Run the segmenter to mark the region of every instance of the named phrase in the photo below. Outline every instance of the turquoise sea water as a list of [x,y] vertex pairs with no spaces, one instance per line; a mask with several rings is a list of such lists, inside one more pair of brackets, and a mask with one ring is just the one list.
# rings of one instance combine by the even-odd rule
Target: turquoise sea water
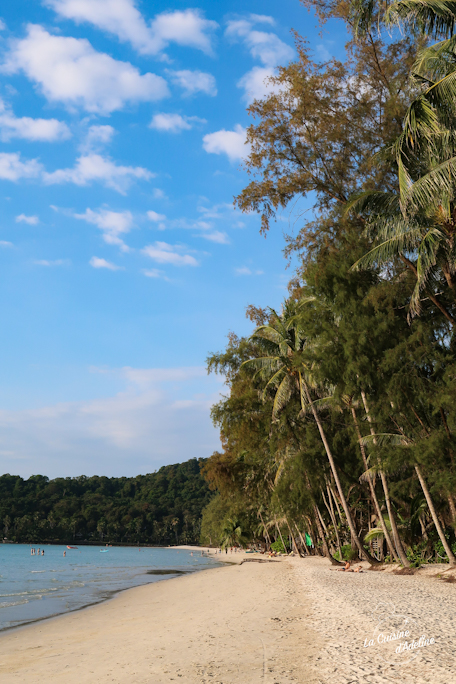
[[217,566],[215,558],[201,556],[200,552],[193,552],[193,557],[190,551],[164,548],[141,548],[140,552],[137,547],[109,547],[108,551],[100,552],[107,547],[84,546],[70,550],[63,546],[44,545],[45,556],[31,556],[30,545],[14,544],[0,544],[0,631],[29,622],[64,613],[107,599],[119,591],[127,588],[178,576],[182,573],[191,572]]

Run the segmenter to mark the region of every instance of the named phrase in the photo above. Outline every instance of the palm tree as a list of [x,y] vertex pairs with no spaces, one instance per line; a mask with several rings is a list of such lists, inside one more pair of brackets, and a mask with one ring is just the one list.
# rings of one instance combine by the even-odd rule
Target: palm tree
[[[416,285],[409,304],[412,315],[419,314],[421,297],[424,292],[454,327],[455,319],[452,309],[456,300],[456,47],[454,3],[438,0],[399,0],[388,7],[385,17],[387,23],[407,23],[425,34],[446,39],[420,51],[411,75],[411,86],[416,95],[412,101],[404,118],[402,132],[393,145],[383,151],[377,157],[397,171],[398,190],[364,192],[348,202],[347,211],[355,211],[365,217],[367,234],[374,240],[373,248],[355,264],[353,268],[367,268],[399,258],[416,277]],[[360,0],[353,3],[358,13],[358,27],[362,32],[372,21],[373,2]],[[449,308],[440,298],[442,288],[452,303]]]
[[[456,565],[456,558],[447,540],[443,529],[438,518],[437,512],[426,481],[419,463],[415,462],[414,467],[416,473],[427,503],[435,527],[449,560],[451,566]],[[407,447],[411,447],[415,444],[414,440],[410,438],[402,431],[401,434],[390,433],[376,434],[372,434],[362,440],[366,444],[372,442],[379,445],[386,444],[394,446]]]
[[238,520],[233,518],[228,518],[225,522],[222,529],[220,540],[222,549],[225,549],[226,547],[238,545],[242,546],[246,543],[246,539],[243,535],[241,526]]
[[[300,308],[315,298],[306,298],[298,304],[291,300],[286,301],[281,316],[271,309],[269,324],[257,327],[251,338],[261,341],[265,355],[245,361],[243,366],[251,365],[266,382],[263,394],[266,395],[268,391],[274,392],[273,418],[276,419],[281,410],[287,405],[294,393],[299,395],[302,415],[310,409],[319,431],[351,533],[360,555],[374,565],[377,561],[364,548],[357,532],[340,480],[331,449],[318,413],[316,404],[312,398],[311,391],[317,389],[318,384],[315,378],[315,361],[311,352],[315,347],[315,343],[310,341],[300,320]],[[318,526],[318,516],[316,520]]]

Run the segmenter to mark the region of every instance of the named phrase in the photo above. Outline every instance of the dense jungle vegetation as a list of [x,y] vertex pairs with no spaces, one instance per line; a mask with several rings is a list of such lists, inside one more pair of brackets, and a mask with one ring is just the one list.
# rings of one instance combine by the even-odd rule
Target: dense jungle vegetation
[[200,535],[201,510],[208,503],[212,495],[200,472],[203,462],[193,459],[180,464],[164,466],[154,473],[133,478],[82,477],[50,479],[41,475],[32,476],[27,481],[18,476],[4,475],[0,477],[0,519],[3,523],[4,536],[13,541],[38,543],[49,542],[69,543],[86,541],[164,544],[197,543]]
[[[456,369],[454,333],[456,302],[456,10],[450,1],[402,0],[393,3],[368,0],[304,0],[306,6],[317,13],[323,25],[330,19],[344,21],[348,34],[345,60],[315,61],[305,41],[296,35],[297,60],[281,68],[274,80],[274,93],[250,106],[249,155],[245,163],[251,181],[234,201],[242,211],[260,213],[264,232],[275,229],[275,219],[289,217],[288,255],[300,263],[280,310],[250,306],[246,313],[254,325],[250,338],[230,333],[226,350],[209,355],[207,370],[225,375],[228,393],[212,410],[213,421],[220,428],[223,450],[212,455],[202,468],[215,496],[203,513],[202,542],[248,540],[290,543],[303,554],[312,552],[309,541],[335,564],[343,557],[362,558],[376,564],[388,560],[409,566],[440,559],[456,564]],[[313,202],[312,213],[299,210],[302,197]]]

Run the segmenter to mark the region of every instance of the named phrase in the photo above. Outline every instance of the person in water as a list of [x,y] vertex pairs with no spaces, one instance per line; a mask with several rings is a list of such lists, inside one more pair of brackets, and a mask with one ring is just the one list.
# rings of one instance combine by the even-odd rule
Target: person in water
[[43,550],[42,548],[41,555],[42,556],[46,555],[45,554],[44,548]]
[[64,550],[63,553],[63,557],[66,557],[66,550]]

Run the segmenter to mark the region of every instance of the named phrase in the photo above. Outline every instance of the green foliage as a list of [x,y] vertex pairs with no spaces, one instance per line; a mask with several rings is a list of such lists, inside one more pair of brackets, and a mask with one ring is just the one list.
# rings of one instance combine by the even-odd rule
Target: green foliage
[[20,542],[112,541],[116,542],[161,544],[194,543],[199,541],[201,512],[213,496],[200,472],[204,460],[193,459],[180,464],[164,466],[154,473],[133,478],[82,477],[49,479],[41,475],[33,476],[27,480],[7,474],[0,477],[0,517],[9,539]]
[[[358,551],[352,548],[350,544],[346,544],[341,547],[342,555],[342,560],[352,561],[358,559]],[[337,560],[341,560],[340,557],[339,551],[335,552],[334,556]]]
[[273,552],[274,551],[278,553],[286,553],[289,549],[289,544],[284,539],[286,546],[287,544],[287,548],[285,548],[281,540],[279,539],[271,544],[271,548]]

